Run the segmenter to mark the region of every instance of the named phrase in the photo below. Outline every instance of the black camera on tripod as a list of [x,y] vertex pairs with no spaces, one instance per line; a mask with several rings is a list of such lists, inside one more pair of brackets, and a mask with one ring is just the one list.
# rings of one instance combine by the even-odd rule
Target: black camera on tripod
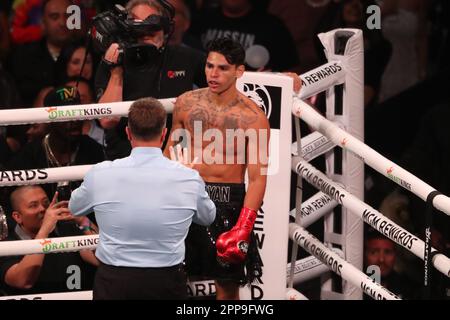
[[[171,34],[173,27],[174,8],[163,0],[159,1],[169,14],[170,18],[162,15],[151,15],[144,20],[136,20],[131,17],[125,8],[120,5],[115,5],[113,10],[107,11],[94,17],[91,32],[94,49],[103,54],[113,43],[117,43],[121,52],[131,57],[132,60],[136,60],[139,55],[144,56],[148,56],[163,49],[159,49],[152,45],[139,43],[139,38],[151,35],[155,32],[163,30],[165,36],[166,42]],[[123,54],[121,54],[117,64],[123,64]]]

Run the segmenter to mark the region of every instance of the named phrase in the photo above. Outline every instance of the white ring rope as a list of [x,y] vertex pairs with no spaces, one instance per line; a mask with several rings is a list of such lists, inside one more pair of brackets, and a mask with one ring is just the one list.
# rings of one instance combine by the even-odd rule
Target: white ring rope
[[[301,148],[302,158],[306,161],[310,161],[327,152],[334,148],[335,144],[322,134],[316,131],[302,138],[301,139]],[[296,156],[298,152],[298,143],[294,142],[291,147],[291,153]]]
[[[96,250],[99,240],[99,235],[90,235],[88,236],[60,237],[42,239],[11,241],[0,241],[0,256],[10,256],[36,254],[63,253],[66,252],[74,252],[82,250]],[[295,268],[294,282],[297,283],[311,279],[323,273],[322,263],[313,257],[309,257],[296,261]],[[209,282],[204,282],[206,287]],[[287,267],[290,268],[290,262]],[[342,255],[338,250],[337,253]],[[289,278],[289,274],[287,271],[287,275]]]
[[[325,215],[331,212],[338,204],[338,203],[327,194],[322,192],[318,192],[307,200],[302,202],[299,214],[300,216],[299,222],[298,224],[303,227],[307,227]],[[295,208],[291,210],[290,215],[295,218],[296,216],[296,210]]]
[[[296,261],[294,268],[294,273],[293,284],[296,285],[315,278],[320,276],[325,273],[329,272],[329,268],[325,265],[317,258],[312,255]],[[287,263],[287,284],[290,280],[290,275],[291,263]],[[343,258],[344,254],[342,250],[335,248],[331,249],[336,253]]]
[[289,237],[296,242],[308,252],[318,258],[334,272],[357,287],[362,289],[368,295],[377,300],[400,300],[397,296],[371,279],[371,278],[343,259],[339,255],[328,248],[303,228],[294,223],[290,223],[289,230]]
[[77,166],[73,166],[41,169],[20,170],[6,171],[0,171],[0,187],[22,185],[54,183],[62,181],[72,181],[83,180],[86,173],[93,165],[81,165]]
[[332,61],[316,68],[299,76],[302,81],[302,87],[300,93],[296,96],[300,99],[304,100],[308,98],[324,91],[336,85],[342,84],[345,80],[346,72],[343,63],[340,61]]
[[[293,157],[292,162],[292,166],[293,170],[318,189],[328,194],[343,206],[347,208],[375,229],[395,242],[404,247],[423,260],[424,258],[424,242],[415,236],[396,224],[379,212],[368,205],[327,177],[321,172],[305,161],[297,157]],[[433,266],[438,270],[450,278],[450,259],[441,253],[437,253],[433,258]],[[437,251],[433,247],[431,251]]]
[[[337,126],[314,110],[314,109],[304,102],[298,99],[294,99],[294,103],[292,113],[303,120],[316,130],[320,132],[342,148],[351,152],[377,171],[406,189],[411,191],[425,201],[430,193],[435,189],[410,173],[386,158],[365,144]],[[434,207],[450,216],[450,197],[443,195],[438,195],[433,200]]]
[[[123,102],[116,102],[66,106],[56,107],[34,108],[0,110],[0,126],[36,123],[61,122],[65,121],[84,120],[95,119],[114,116],[127,116],[129,108],[134,101],[127,101]],[[174,103],[177,98],[169,98],[165,99],[159,99],[168,113],[172,113]]]
[[[28,108],[0,110],[0,126],[36,123],[61,122],[66,121],[95,119],[113,116],[126,116],[129,108],[133,101],[126,101],[122,102],[100,103],[93,104],[64,106],[60,107]],[[344,82],[346,73],[343,65],[341,61],[332,61],[299,76],[303,83],[301,92],[297,97],[304,99],[324,91],[333,86]],[[165,108],[167,112],[172,113],[176,98],[167,98],[159,100]]]
[[52,238],[30,240],[10,241],[0,241],[0,256],[10,256],[21,255],[54,253],[73,252],[87,249],[92,251],[96,248],[99,241],[99,235],[90,235],[88,236],[58,237]]

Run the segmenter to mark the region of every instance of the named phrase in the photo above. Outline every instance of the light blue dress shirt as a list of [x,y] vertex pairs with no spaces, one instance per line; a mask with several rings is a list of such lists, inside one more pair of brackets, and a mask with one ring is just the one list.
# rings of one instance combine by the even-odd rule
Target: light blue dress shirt
[[216,209],[205,190],[205,184],[197,172],[163,156],[160,148],[138,147],[133,149],[129,157],[112,161],[107,161],[97,164],[87,173],[81,186],[72,193],[69,205],[71,211],[75,216],[84,215],[94,211],[99,228],[99,244],[95,253],[100,261],[108,265],[130,267],[167,267],[182,263],[184,259],[185,249],[184,243],[191,221],[201,225],[210,225],[215,219]]

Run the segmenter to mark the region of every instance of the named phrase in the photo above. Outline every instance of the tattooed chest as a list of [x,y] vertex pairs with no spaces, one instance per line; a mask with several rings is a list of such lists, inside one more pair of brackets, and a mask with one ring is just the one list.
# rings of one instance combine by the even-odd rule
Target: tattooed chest
[[235,111],[222,112],[218,110],[209,110],[205,108],[193,108],[189,113],[186,120],[187,123],[185,123],[188,129],[193,130],[202,130],[203,132],[209,129],[216,129],[224,132],[228,129],[233,130],[241,129],[245,129],[247,125],[242,119],[242,115]]

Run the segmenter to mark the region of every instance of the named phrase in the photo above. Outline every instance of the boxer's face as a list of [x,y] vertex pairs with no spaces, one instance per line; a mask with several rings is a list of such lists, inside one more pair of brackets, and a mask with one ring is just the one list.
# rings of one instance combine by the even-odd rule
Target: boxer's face
[[205,67],[205,72],[207,80],[208,86],[211,92],[219,94],[227,90],[232,86],[235,86],[236,80],[243,74],[244,70],[244,66],[238,66],[230,64],[222,54],[215,52],[210,52],[208,56],[207,61]]

